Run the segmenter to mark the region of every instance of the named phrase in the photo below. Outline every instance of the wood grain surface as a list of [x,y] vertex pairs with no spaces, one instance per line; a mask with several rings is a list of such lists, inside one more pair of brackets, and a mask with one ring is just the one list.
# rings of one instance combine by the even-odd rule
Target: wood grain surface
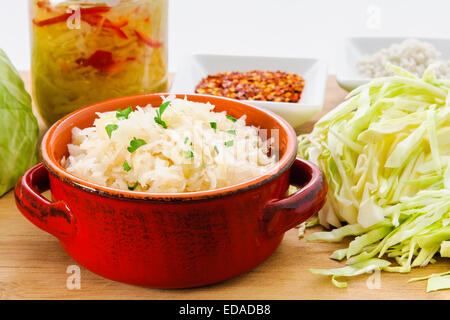
[[[407,283],[407,279],[448,271],[449,263],[442,260],[425,268],[413,270],[410,274],[380,273],[380,289],[368,289],[367,282],[371,276],[366,274],[349,280],[347,289],[340,289],[333,286],[328,277],[316,275],[309,272],[309,268],[321,268],[338,267],[342,264],[329,259],[329,254],[339,248],[343,248],[346,244],[313,243],[307,242],[304,238],[298,239],[296,229],[289,230],[278,250],[267,260],[257,268],[243,275],[218,284],[194,289],[172,290],[153,289],[126,285],[102,278],[81,267],[81,290],[69,290],[66,285],[69,275],[66,271],[69,266],[77,264],[62,249],[56,238],[40,230],[25,219],[16,208],[12,191],[0,199],[0,299],[450,299],[450,290],[425,294],[426,282]],[[339,88],[333,76],[328,81],[326,101],[324,110],[315,120],[341,102],[347,93]],[[309,132],[315,121],[311,121],[296,129],[297,133]],[[29,88],[29,73],[23,73],[24,78]],[[307,231],[309,233],[321,229],[317,227]]]

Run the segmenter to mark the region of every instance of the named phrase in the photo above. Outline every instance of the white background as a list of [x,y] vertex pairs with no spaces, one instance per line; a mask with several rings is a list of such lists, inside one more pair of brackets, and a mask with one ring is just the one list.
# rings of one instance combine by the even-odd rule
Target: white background
[[[346,36],[406,36],[450,38],[450,0],[170,0],[169,27],[169,69],[175,72],[180,56],[191,53],[221,53],[308,57],[316,57],[324,59],[330,64],[330,72],[335,72],[334,61],[336,45]],[[4,49],[19,70],[26,70],[30,68],[28,0],[0,0],[0,48]]]

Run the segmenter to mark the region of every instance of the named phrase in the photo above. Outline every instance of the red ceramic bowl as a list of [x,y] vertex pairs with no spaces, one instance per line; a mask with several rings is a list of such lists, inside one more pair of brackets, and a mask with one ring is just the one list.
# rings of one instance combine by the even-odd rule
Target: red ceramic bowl
[[[16,202],[19,209],[32,223],[58,238],[62,246],[73,259],[93,272],[107,278],[131,284],[163,288],[180,288],[206,285],[230,278],[252,269],[271,255],[279,245],[285,232],[315,214],[324,203],[328,186],[319,169],[312,164],[296,158],[297,145],[295,132],[286,121],[266,110],[226,98],[197,95],[187,95],[188,100],[200,102],[210,102],[216,106],[215,111],[225,111],[236,118],[247,114],[247,123],[262,128],[279,130],[280,161],[264,175],[234,186],[201,192],[170,194],[155,194],[120,190],[97,185],[79,178],[67,172],[60,164],[62,157],[68,153],[67,146],[71,141],[71,130],[75,127],[84,128],[92,126],[97,112],[111,111],[130,106],[160,105],[162,99],[160,94],[128,97],[111,100],[81,109],[67,116],[52,126],[43,139],[42,150],[44,162],[29,170],[18,182],[15,190]],[[290,184],[300,186],[301,190],[290,196],[286,195]],[[49,201],[40,194],[49,188],[54,201]]]

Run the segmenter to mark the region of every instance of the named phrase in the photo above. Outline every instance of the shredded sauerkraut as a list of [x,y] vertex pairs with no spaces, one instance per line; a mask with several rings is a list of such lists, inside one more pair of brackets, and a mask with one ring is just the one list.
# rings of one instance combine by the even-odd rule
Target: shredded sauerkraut
[[159,108],[139,107],[132,113],[131,108],[114,112],[99,113],[93,127],[84,129],[74,128],[72,144],[68,144],[69,156],[62,159],[62,164],[70,173],[97,184],[115,188],[157,193],[170,193],[191,192],[214,189],[233,185],[256,177],[269,170],[276,160],[275,156],[268,156],[271,139],[264,141],[260,135],[259,129],[253,126],[246,126],[245,116],[235,119],[224,112],[213,112],[214,106],[210,104],[198,103],[170,97]]

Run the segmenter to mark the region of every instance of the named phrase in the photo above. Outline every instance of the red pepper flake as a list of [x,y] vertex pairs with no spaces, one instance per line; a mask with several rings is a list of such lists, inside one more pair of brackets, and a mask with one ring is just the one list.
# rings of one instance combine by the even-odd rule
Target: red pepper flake
[[274,72],[254,70],[247,72],[223,72],[213,75],[209,75],[198,84],[195,91],[196,93],[222,96],[242,100],[272,101],[281,102],[290,102],[295,103],[299,101],[301,97],[305,83],[304,79],[300,75],[287,73],[279,71]]
[[147,36],[143,33],[137,30],[135,30],[135,33],[138,38],[139,39],[149,46],[153,48],[158,48],[162,46],[164,44],[160,43],[162,42],[154,41]]

